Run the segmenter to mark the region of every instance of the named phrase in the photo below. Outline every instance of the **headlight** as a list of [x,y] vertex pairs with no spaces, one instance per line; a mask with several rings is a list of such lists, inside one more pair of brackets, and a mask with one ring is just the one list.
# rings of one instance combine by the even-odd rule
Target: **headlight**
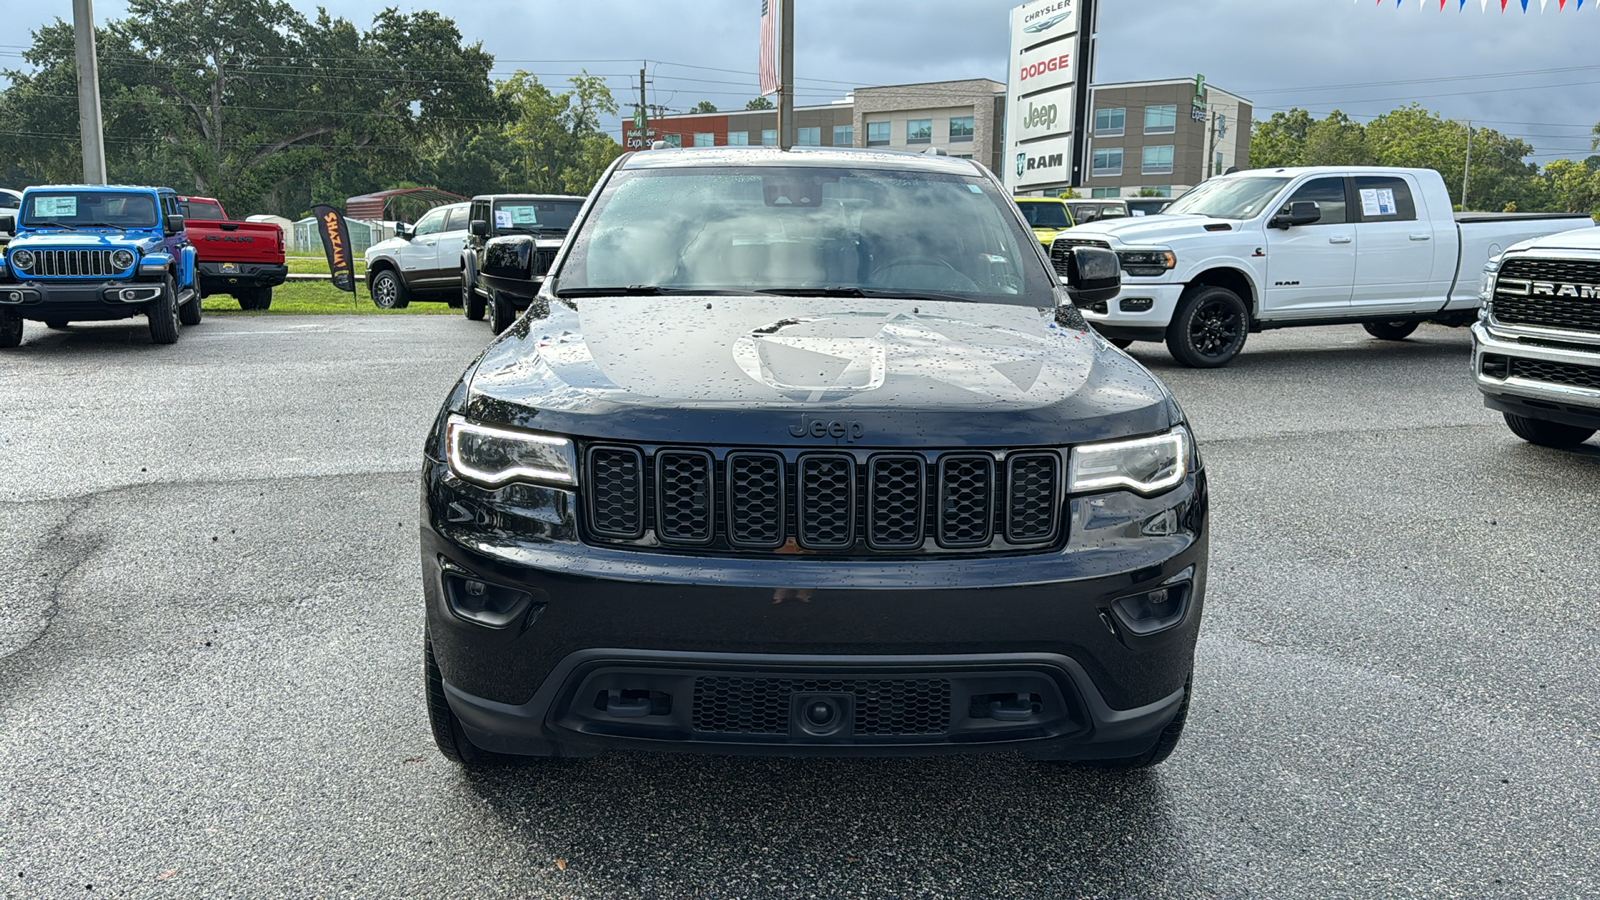
[[1176,256],[1171,250],[1127,250],[1118,252],[1119,260],[1124,271],[1129,275],[1147,277],[1160,276],[1176,266]]
[[135,261],[134,254],[128,250],[118,250],[112,256],[111,261],[114,268],[118,270],[124,270],[132,267]]
[[576,467],[573,443],[570,439],[535,433],[511,430],[474,423],[453,415],[447,423],[447,451],[451,471],[464,480],[489,487],[496,487],[518,480],[565,486],[576,485]]
[[1479,293],[1481,303],[1486,305],[1490,303],[1492,299],[1496,276],[1500,267],[1501,259],[1497,257],[1488,261],[1483,267],[1480,278]]
[[1178,485],[1187,476],[1190,437],[1186,429],[1179,427],[1161,435],[1130,440],[1082,445],[1072,449],[1069,472],[1069,493],[1082,493],[1123,488],[1146,494],[1155,494]]
[[14,251],[10,256],[10,264],[20,272],[30,270],[34,263],[34,255],[28,250],[23,249]]

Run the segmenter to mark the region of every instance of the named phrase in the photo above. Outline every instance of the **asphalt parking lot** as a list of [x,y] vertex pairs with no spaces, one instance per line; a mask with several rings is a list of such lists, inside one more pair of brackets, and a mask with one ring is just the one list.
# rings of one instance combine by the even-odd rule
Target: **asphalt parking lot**
[[1173,759],[1151,772],[1122,775],[1042,768],[1011,756],[880,760],[790,760],[620,754],[545,768],[465,776],[434,751],[423,712],[416,517],[420,440],[448,387],[490,337],[485,326],[455,317],[213,317],[170,347],[151,346],[142,320],[47,331],[30,322],[23,346],[0,355],[0,888],[0,896],[715,897],[1576,897],[1600,895],[1600,620],[1596,615],[1600,438],[1569,454],[1522,444],[1481,404],[1466,372],[1467,332],[1427,326],[1403,345],[1375,341],[1353,326],[1257,334],[1229,369],[1179,370],[1161,347],[1141,343],[1132,352],[1167,379],[1192,417],[1213,479],[1213,567],[1188,732]]

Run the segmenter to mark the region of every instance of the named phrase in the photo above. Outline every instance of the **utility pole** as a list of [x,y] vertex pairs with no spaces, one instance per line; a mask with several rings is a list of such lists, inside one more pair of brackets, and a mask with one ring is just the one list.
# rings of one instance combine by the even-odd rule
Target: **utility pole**
[[794,0],[780,0],[780,21],[779,96],[777,130],[780,149],[786,151],[792,148],[795,142],[793,67],[794,35]]
[[93,14],[91,0],[73,0],[73,7],[80,128],[84,181],[89,184],[104,184],[107,179]]
[[1467,211],[1467,195],[1469,183],[1470,167],[1470,160],[1472,137],[1472,122],[1468,119],[1467,126],[1467,134],[1466,153],[1463,177],[1463,185],[1461,195],[1461,205],[1462,211]]

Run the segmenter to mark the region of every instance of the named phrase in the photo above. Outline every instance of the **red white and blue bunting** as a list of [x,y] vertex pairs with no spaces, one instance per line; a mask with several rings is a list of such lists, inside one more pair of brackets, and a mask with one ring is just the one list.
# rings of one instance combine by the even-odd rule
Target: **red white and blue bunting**
[[[1526,14],[1531,0],[1498,0],[1500,10],[1503,14],[1509,6],[1514,7],[1520,3],[1521,10]],[[1569,3],[1577,10],[1582,10],[1585,0],[1555,0],[1558,12],[1565,10]],[[1431,7],[1433,0],[1418,0],[1419,9],[1427,10]],[[1552,0],[1538,0],[1539,11],[1544,12]],[[1486,12],[1493,0],[1480,0],[1480,10]],[[1446,9],[1450,0],[1438,0],[1438,7],[1441,12]],[[1458,11],[1463,11],[1469,0],[1458,0]],[[1600,0],[1594,0],[1590,3],[1591,9],[1600,6]],[[1394,0],[1397,7],[1405,4],[1406,0]],[[1377,5],[1382,6],[1387,0],[1377,0]],[[1358,4],[1363,0],[1355,0]]]

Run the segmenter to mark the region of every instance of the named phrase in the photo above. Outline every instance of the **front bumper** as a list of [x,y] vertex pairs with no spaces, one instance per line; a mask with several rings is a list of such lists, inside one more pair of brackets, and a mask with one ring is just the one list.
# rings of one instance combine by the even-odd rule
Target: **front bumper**
[[[1488,408],[1530,418],[1586,428],[1600,428],[1600,389],[1571,382],[1582,380],[1600,383],[1600,344],[1589,350],[1576,343],[1535,343],[1507,334],[1499,334],[1488,324],[1480,320],[1472,326],[1473,343],[1472,372]],[[1563,375],[1568,376],[1566,382],[1549,380]],[[1572,377],[1589,373],[1582,379]]]
[[204,293],[226,293],[236,287],[270,287],[283,284],[287,280],[288,268],[286,264],[242,263],[232,262],[200,261],[196,269],[200,284]]
[[0,284],[0,308],[29,319],[43,320],[57,318],[80,321],[120,319],[142,314],[147,303],[158,298],[163,287],[162,282],[144,281],[73,282],[50,282],[29,281],[13,284]]
[[[1177,306],[1186,286],[1180,283],[1148,283],[1143,279],[1124,278],[1120,294],[1108,302],[1104,312],[1080,308],[1084,316],[1097,331],[1108,338],[1153,341],[1164,340],[1168,326],[1175,315]],[[1149,300],[1149,308],[1137,312],[1138,301]]]
[[[1161,498],[1114,493],[1071,500],[1071,537],[1060,551],[1005,557],[817,560],[776,553],[758,557],[636,552],[577,543],[574,494],[521,485],[490,492],[463,485],[432,461],[425,476],[422,558],[429,634],[450,705],[476,745],[502,753],[580,756],[620,747],[727,753],[857,755],[1015,750],[1047,759],[1133,756],[1150,747],[1181,706],[1204,602],[1207,558],[1206,490],[1203,470]],[[1181,608],[1160,631],[1140,635],[1117,611],[1116,600],[1167,586],[1182,593]],[[493,625],[462,614],[458,579],[473,579],[510,598]],[[818,733],[801,722],[798,705],[818,694],[840,705],[841,730]],[[922,723],[914,728],[881,724],[891,708]]]

